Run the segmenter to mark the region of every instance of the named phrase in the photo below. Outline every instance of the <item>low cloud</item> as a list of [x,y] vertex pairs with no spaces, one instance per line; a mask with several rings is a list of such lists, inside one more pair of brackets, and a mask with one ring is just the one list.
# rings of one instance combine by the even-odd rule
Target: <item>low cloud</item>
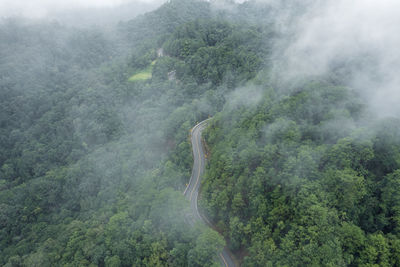
[[86,1],[78,0],[0,0],[0,17],[7,17],[18,16],[30,18],[43,18],[52,14],[66,11],[71,10],[85,9],[92,8],[99,8],[116,7],[124,4],[133,3],[143,4],[144,3],[150,4],[155,2],[159,3],[162,1],[156,0],[141,0],[137,1],[127,0],[84,0]]
[[333,71],[341,68],[349,72],[341,74],[347,77],[347,84],[359,91],[368,101],[372,110],[379,116],[394,116],[400,115],[400,92],[399,88],[400,78],[398,74],[400,70],[400,54],[398,50],[400,46],[400,17],[397,12],[400,8],[400,2],[395,0],[355,0],[351,1],[341,0],[320,1],[316,0],[306,6],[304,14],[298,14],[297,19],[293,20],[288,28],[285,49],[276,50],[281,54],[276,56],[280,65],[277,69],[285,71],[284,75],[288,80],[293,79],[323,75],[329,75]]
[[254,107],[261,101],[262,97],[263,90],[260,88],[256,86],[248,86],[246,87],[240,87],[236,89],[232,92],[225,96],[227,104],[225,107],[226,108],[230,110],[234,110],[241,107]]

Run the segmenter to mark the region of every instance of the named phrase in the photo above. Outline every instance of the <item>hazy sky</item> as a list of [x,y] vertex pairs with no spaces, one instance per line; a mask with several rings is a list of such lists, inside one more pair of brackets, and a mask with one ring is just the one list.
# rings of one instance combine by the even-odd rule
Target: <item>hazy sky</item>
[[3,17],[16,16],[14,15],[35,18],[41,18],[53,12],[57,12],[64,11],[71,9],[84,8],[92,8],[111,7],[120,5],[125,3],[134,2],[161,2],[156,0],[0,0],[0,16]]

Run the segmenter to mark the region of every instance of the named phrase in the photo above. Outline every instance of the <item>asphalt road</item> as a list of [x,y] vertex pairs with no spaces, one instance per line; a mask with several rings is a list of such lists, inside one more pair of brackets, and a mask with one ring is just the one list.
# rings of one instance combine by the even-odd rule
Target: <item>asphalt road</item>
[[[200,221],[210,226],[211,224],[206,217],[202,216],[199,212],[197,203],[198,201],[198,195],[201,182],[202,174],[203,174],[206,160],[201,139],[201,134],[204,129],[206,125],[208,120],[206,120],[201,122],[194,126],[191,132],[191,139],[194,161],[191,178],[188,185],[185,190],[184,194],[190,201],[191,208],[193,212],[193,215],[191,219],[191,223],[196,223],[196,221]],[[226,246],[219,255],[222,266],[229,267],[234,267],[236,266],[230,252]]]

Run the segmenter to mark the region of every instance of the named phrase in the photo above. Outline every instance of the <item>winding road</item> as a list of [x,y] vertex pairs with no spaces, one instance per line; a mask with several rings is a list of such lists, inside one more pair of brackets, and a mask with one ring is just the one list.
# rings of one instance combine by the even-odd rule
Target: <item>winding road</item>
[[[201,134],[205,127],[207,123],[208,119],[201,122],[194,126],[191,132],[191,139],[194,161],[191,177],[189,183],[184,192],[184,195],[189,199],[191,207],[193,214],[192,223],[200,221],[206,224],[211,227],[212,226],[206,217],[201,215],[199,212],[197,203],[198,201],[198,197],[201,180],[205,165],[206,160],[201,138]],[[223,250],[219,255],[220,260],[222,266],[229,267],[236,267],[235,261],[233,259],[230,252],[226,246]]]

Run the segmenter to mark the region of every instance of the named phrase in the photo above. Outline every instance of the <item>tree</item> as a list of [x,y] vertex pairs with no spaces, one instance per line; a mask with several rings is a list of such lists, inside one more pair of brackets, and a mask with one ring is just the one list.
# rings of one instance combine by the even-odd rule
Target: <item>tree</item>
[[108,267],[120,267],[121,265],[121,261],[119,257],[117,256],[119,255],[115,255],[111,257],[107,256],[105,259],[105,266]]
[[208,228],[203,230],[203,231],[198,237],[196,241],[195,247],[189,251],[188,256],[188,266],[213,266],[214,263],[217,256],[222,250],[225,245],[224,239],[216,232]]

